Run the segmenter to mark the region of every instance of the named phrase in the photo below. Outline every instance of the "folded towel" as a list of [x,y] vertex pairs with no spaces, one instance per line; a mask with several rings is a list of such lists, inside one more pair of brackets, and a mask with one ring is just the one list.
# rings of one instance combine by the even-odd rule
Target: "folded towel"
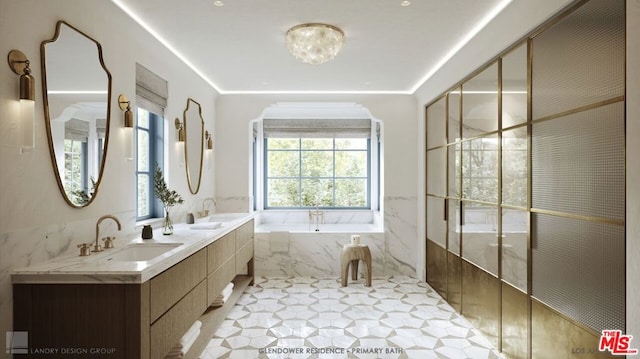
[[222,294],[229,293],[231,293],[232,292],[234,287],[234,283],[232,282],[231,282],[223,289]]
[[191,229],[206,230],[211,230],[220,228],[222,224],[221,222],[205,222],[201,223],[191,224],[189,228]]
[[226,293],[228,294],[218,296],[212,303],[211,306],[217,307],[219,306],[223,306],[228,300],[231,294],[232,293]]
[[187,331],[182,337],[179,342],[175,345],[172,351],[179,350],[183,349],[186,345],[186,344],[193,336],[197,337],[199,332],[202,325],[202,322],[198,320],[197,319],[194,323]]
[[222,299],[230,297],[231,293],[232,295],[233,290],[228,291],[226,290],[222,292],[216,299]]
[[193,333],[193,334],[184,344],[183,348],[178,350],[175,349],[175,348],[170,351],[165,358],[166,359],[179,359],[183,358],[193,345],[199,336],[200,332],[200,329],[197,329],[197,331]]
[[211,306],[223,306],[227,301],[233,292],[234,283],[230,282],[221,293],[221,294],[216,297],[212,303]]
[[201,321],[197,320],[182,337],[165,357],[165,359],[169,359],[182,358],[188,351],[199,336],[202,325]]

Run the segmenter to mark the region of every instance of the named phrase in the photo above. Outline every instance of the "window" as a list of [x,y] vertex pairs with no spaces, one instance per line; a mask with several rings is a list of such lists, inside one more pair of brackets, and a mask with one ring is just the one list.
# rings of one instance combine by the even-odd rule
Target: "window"
[[136,134],[136,181],[137,185],[136,204],[137,212],[136,216],[137,220],[141,220],[161,216],[162,206],[155,197],[153,190],[153,175],[156,164],[162,167],[163,163],[163,118],[143,108],[137,108],[137,118],[135,130]]
[[[257,149],[255,154],[261,153],[263,157],[260,162],[262,203],[256,207],[265,209],[321,207],[326,208],[366,209],[378,208],[378,201],[376,197],[378,192],[378,157],[380,150],[378,142],[378,124],[372,129],[372,120],[368,118],[293,119],[281,118],[271,118],[262,120],[262,131],[254,131],[254,138],[262,138],[262,149]],[[376,136],[376,141],[371,141],[373,132]]]
[[75,199],[79,191],[83,193],[87,191],[87,158],[86,154],[87,150],[87,144],[86,139],[84,142],[72,139],[65,139],[65,189],[69,198]]
[[463,180],[462,187],[463,191],[462,198],[492,203],[497,203],[498,199],[498,140],[497,135],[490,135],[485,137],[475,139],[468,141],[462,142],[462,172]]
[[313,207],[362,208],[369,208],[369,175],[370,171],[369,158],[369,138],[266,138],[265,143],[266,184],[265,203],[267,208]]
[[153,177],[156,164],[163,169],[165,148],[164,139],[164,110],[167,104],[168,90],[168,85],[166,81],[140,64],[136,64],[136,124],[134,133],[136,146],[135,168],[136,176],[136,220],[142,220],[157,217],[162,217],[162,204],[155,196],[153,188]]
[[104,144],[104,139],[106,132],[106,121],[99,119],[83,119],[71,118],[63,123],[64,129],[64,178],[62,178],[67,197],[74,203],[80,205],[86,205],[92,197],[95,190],[95,185],[102,162],[103,158]]

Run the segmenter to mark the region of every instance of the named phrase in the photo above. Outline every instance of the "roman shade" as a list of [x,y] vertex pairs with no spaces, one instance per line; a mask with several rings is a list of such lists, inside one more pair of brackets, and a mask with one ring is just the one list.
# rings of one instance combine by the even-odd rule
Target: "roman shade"
[[369,138],[371,135],[371,119],[263,119],[263,129],[264,137],[281,138]]
[[136,102],[137,106],[145,109],[155,114],[163,116],[164,109],[167,105],[168,91],[167,81],[163,79],[140,64],[136,64]]

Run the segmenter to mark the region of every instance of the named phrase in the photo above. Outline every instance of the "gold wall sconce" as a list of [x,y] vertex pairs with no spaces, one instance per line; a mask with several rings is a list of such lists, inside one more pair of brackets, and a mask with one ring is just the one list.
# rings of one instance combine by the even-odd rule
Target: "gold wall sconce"
[[131,110],[130,106],[130,102],[126,96],[122,94],[118,96],[118,100],[119,106],[122,111],[124,111],[124,127],[127,128],[133,128],[133,113]]
[[207,150],[211,150],[213,149],[213,145],[212,134],[207,131],[205,131],[205,135],[206,145]]
[[134,121],[133,112],[131,111],[130,102],[125,95],[121,94],[118,98],[119,107],[124,113],[124,124],[123,128],[125,129],[124,133],[125,153],[125,158],[129,160],[133,159],[134,146],[133,133]]
[[178,142],[185,142],[186,136],[184,125],[179,119],[180,118],[176,118],[175,121],[175,126],[178,131]]
[[22,141],[22,149],[30,149],[35,147],[35,81],[33,76],[31,75],[30,62],[24,53],[18,50],[11,50],[8,55],[9,66],[15,74],[20,75],[19,82],[19,91],[20,113],[18,117]]

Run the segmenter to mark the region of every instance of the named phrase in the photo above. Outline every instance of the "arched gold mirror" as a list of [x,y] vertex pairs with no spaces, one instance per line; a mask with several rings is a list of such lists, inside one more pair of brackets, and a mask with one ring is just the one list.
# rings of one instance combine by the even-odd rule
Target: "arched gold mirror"
[[42,41],[41,48],[42,77],[45,119],[52,163],[59,187],[64,198],[69,205],[79,208],[89,205],[96,196],[101,180],[108,146],[110,117],[111,75],[105,66],[103,61],[101,45],[83,32],[63,21],[59,21],[56,26],[54,37],[50,40]]
[[192,194],[198,193],[201,182],[204,147],[204,120],[202,116],[202,110],[200,104],[193,99],[189,98],[183,114],[183,121],[186,138],[185,149],[185,164],[189,188]]

